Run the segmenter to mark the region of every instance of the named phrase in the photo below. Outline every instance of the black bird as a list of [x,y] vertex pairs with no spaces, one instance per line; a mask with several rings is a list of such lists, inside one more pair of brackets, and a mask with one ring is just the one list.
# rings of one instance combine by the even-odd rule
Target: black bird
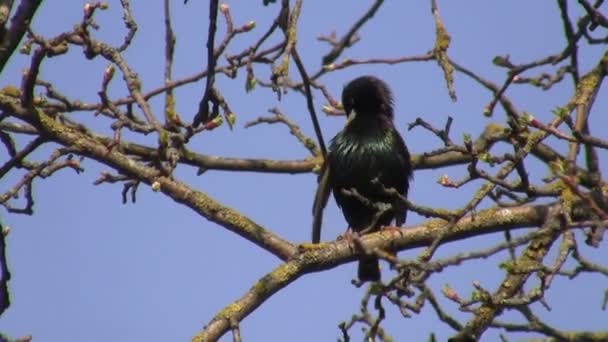
[[[313,207],[314,218],[312,238],[313,244],[320,241],[322,214],[331,190],[351,229],[355,232],[374,232],[395,220],[397,225],[402,225],[406,218],[406,210],[400,210],[395,206],[382,212],[354,196],[345,194],[342,190],[356,190],[359,194],[373,203],[383,203],[391,205],[396,201],[378,184],[373,184],[372,180],[377,178],[386,189],[395,188],[402,196],[407,196],[412,170],[409,152],[402,138],[393,124],[393,101],[391,91],[385,82],[373,76],[363,76],[353,80],[344,87],[342,94],[342,101],[347,117],[347,121],[343,130],[332,139],[329,152],[323,166]],[[378,258],[371,256],[363,256],[359,261],[358,276],[361,281],[378,281],[380,277]]]

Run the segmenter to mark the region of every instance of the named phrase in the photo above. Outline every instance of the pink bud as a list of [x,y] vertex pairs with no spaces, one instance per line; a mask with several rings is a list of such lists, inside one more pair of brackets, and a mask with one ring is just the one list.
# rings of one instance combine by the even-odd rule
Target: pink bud
[[244,25],[243,28],[244,31],[247,32],[255,28],[256,24],[255,21],[250,21]]

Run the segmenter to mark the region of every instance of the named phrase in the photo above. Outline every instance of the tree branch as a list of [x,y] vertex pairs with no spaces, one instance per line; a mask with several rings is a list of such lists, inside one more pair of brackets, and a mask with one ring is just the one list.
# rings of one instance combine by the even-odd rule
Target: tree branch
[[[301,251],[254,284],[246,294],[220,311],[192,340],[194,342],[215,341],[230,330],[230,320],[236,320],[240,322],[271,296],[305,274],[327,270],[357,259],[361,250],[352,247],[348,239],[319,244],[310,248],[302,246]],[[509,208],[493,208],[480,211],[476,214],[465,216],[451,227],[439,244],[465,239],[470,237],[494,233],[506,230],[539,226],[547,217],[550,212],[562,210],[561,205],[551,204],[549,205],[525,206]],[[360,240],[366,250],[386,250],[401,251],[430,245],[448,222],[440,219],[434,219],[419,225],[402,228],[394,227],[362,236]],[[575,208],[573,215],[583,218],[592,214],[584,209],[580,205]],[[541,239],[546,239],[546,235],[542,235]]]
[[23,37],[35,13],[42,1],[43,0],[21,0],[20,4],[15,13],[12,19],[10,28],[2,38],[1,36],[0,47],[0,72],[1,74],[8,60],[16,48]]

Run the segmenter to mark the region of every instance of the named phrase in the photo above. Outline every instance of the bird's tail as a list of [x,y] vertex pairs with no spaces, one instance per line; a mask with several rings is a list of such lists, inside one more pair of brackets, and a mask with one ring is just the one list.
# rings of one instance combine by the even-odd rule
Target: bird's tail
[[358,276],[359,280],[363,282],[368,281],[379,281],[381,276],[380,271],[378,258],[374,256],[364,256],[359,260],[358,271]]

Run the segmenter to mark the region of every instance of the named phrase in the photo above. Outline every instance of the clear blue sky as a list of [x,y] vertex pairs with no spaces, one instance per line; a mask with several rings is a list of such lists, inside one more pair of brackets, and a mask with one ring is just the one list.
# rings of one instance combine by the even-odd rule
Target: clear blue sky
[[[32,217],[1,214],[3,222],[13,228],[8,238],[12,305],[0,319],[0,331],[14,337],[31,334],[35,341],[185,341],[202,328],[219,309],[242,295],[252,283],[278,265],[279,259],[142,185],[136,204],[121,205],[121,185],[91,185],[105,167],[86,159],[84,175],[65,170],[35,185],[36,213]],[[505,71],[491,65],[493,56],[509,54],[514,62],[525,62],[559,52],[565,46],[559,11],[552,1],[438,1],[442,17],[453,39],[449,54],[453,59],[496,82],[502,82]],[[459,142],[464,132],[476,137],[490,120],[505,122],[500,109],[491,120],[481,114],[491,95],[462,75],[456,74],[455,85],[459,101],[454,104],[448,97],[442,73],[434,62],[387,66],[359,66],[332,73],[322,79],[337,99],[345,82],[360,74],[374,74],[386,80],[395,92],[397,124],[413,154],[440,147],[438,140],[422,130],[406,131],[406,124],[419,116],[441,127],[449,115],[454,117],[453,138]],[[341,335],[336,325],[357,311],[363,290],[349,284],[356,273],[354,263],[326,272],[308,275],[282,290],[241,323],[243,341],[332,341]],[[176,176],[291,241],[307,241],[310,236],[310,210],[316,185],[315,175],[275,175],[210,171],[197,178],[195,168],[180,168]],[[306,157],[307,151],[281,126],[261,126],[246,130],[242,124],[268,112],[269,107],[278,106],[310,135],[314,137],[303,97],[290,93],[280,103],[270,90],[258,87],[253,93],[244,94],[244,73],[235,81],[219,76],[217,82],[238,118],[235,131],[222,127],[191,142],[190,147],[202,153],[221,156],[293,159]],[[435,30],[428,1],[388,1],[361,31],[362,41],[342,56],[354,58],[393,57],[422,54],[432,48]],[[598,308],[608,280],[594,276],[582,276],[575,283],[558,279],[546,296],[554,311],[548,312],[535,305],[538,314],[564,329],[605,329],[607,315]],[[336,30],[339,36],[369,7],[371,1],[305,1],[298,26],[298,47],[310,72],[317,69],[329,47],[315,37]],[[163,84],[164,39],[162,1],[134,1],[131,7],[140,29],[125,58],[142,79],[144,90]],[[178,79],[206,68],[207,1],[191,0],[188,5],[173,1],[173,17],[178,38],[174,75]],[[86,61],[80,50],[73,47],[68,55],[45,62],[40,75],[70,97],[89,102],[96,101],[105,61]],[[456,209],[471,197],[474,185],[451,191],[437,186],[436,179],[445,172],[454,180],[465,173],[465,167],[416,172],[410,198],[417,203]],[[470,294],[474,280],[493,290],[503,277],[496,264],[507,257],[502,253],[498,258],[467,264],[430,279],[436,291],[447,282],[464,297]],[[428,305],[419,316],[404,320],[395,309],[388,310],[387,331],[398,341],[424,341],[432,330],[441,342],[453,332],[439,322]],[[572,87],[568,80],[548,92],[521,86],[508,92],[518,107],[546,121],[551,117],[551,110],[566,103]],[[236,26],[255,19],[257,26],[253,32],[237,37],[227,52],[239,52],[265,31],[278,10],[278,5],[262,6],[262,0],[229,2]],[[41,6],[33,25],[36,32],[47,36],[71,29],[82,17],[82,2],[46,2]],[[119,1],[109,1],[110,10],[95,15],[101,29],[93,35],[119,45],[124,35]],[[176,91],[178,112],[188,121],[198,105],[203,85],[198,83]],[[347,225],[333,201],[326,211],[323,239],[334,239]],[[20,83],[20,71],[30,63],[16,54],[5,70],[0,86]],[[465,243],[446,245],[438,251],[444,256],[486,244],[493,238],[483,237]],[[111,124],[86,112],[73,116],[92,125],[96,131],[109,134]],[[320,117],[326,140],[333,136],[343,124],[343,118]],[[596,63],[600,49],[582,48],[580,57],[583,73]],[[545,167],[531,162],[530,170],[533,180],[547,175]],[[110,85],[113,97],[126,95],[119,76]],[[445,309],[467,322],[454,304],[441,299]],[[163,100],[160,96],[151,101],[154,113],[161,117]],[[21,175],[14,174],[0,181],[2,192]],[[592,260],[608,260],[605,251],[587,251]],[[606,116],[595,113],[593,127],[606,127]],[[599,94],[596,111],[607,108],[607,95]],[[316,93],[316,107],[319,112],[325,101]],[[486,333],[484,341],[496,341],[496,332]],[[410,214],[408,224],[419,223],[423,219]],[[268,77],[268,68],[257,68],[258,76]],[[43,159],[50,149],[46,149],[35,156]],[[225,33],[222,17],[218,37]],[[401,254],[414,257],[418,250]],[[299,80],[294,66],[290,75]]]

